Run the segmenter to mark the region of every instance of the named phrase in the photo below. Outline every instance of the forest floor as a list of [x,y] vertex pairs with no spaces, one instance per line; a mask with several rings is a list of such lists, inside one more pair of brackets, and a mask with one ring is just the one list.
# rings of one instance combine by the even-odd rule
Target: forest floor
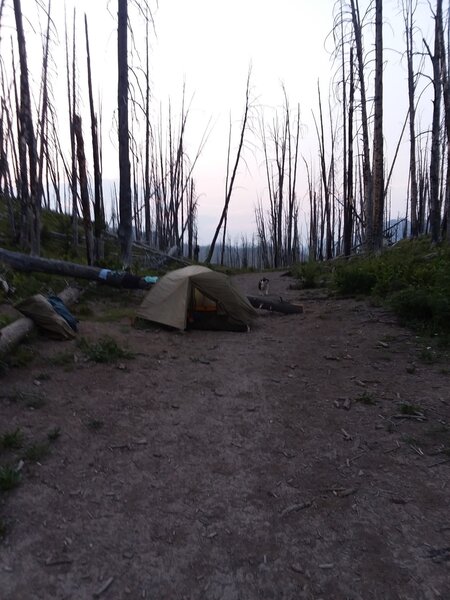
[[[399,326],[391,314],[364,301],[329,298],[323,290],[291,291],[292,278],[271,272],[271,295],[303,303],[304,314],[286,316],[262,310],[250,333],[201,331],[175,332],[160,328],[134,329],[127,314],[139,300],[138,295],[118,291],[86,301],[78,335],[92,341],[108,334],[135,356],[102,365],[85,359],[77,342],[55,342],[39,336],[29,343],[36,356],[28,366],[11,369],[0,378],[0,435],[20,429],[23,434],[22,448],[0,449],[0,465],[21,466],[21,482],[14,490],[0,492],[0,596],[2,600],[66,599],[239,600],[358,600],[423,600],[450,599],[450,369],[426,340]],[[235,283],[245,294],[256,295],[259,274],[236,275]],[[112,294],[122,297],[120,305],[111,307]]]

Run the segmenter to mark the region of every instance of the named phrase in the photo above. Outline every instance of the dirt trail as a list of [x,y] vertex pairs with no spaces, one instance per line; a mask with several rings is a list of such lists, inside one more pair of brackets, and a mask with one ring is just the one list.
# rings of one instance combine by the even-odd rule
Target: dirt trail
[[[0,596],[2,600],[66,599],[247,600],[278,599],[369,600],[450,598],[449,428],[450,408],[448,364],[426,364],[420,359],[421,343],[412,333],[397,326],[391,314],[360,301],[327,299],[316,291],[307,294],[287,289],[293,280],[271,273],[271,293],[304,303],[304,315],[285,316],[262,311],[251,333],[201,332],[174,333],[162,329],[136,330],[127,321],[104,323],[91,318],[81,322],[80,335],[91,339],[108,334],[137,354],[134,359],[103,366],[82,360],[74,342],[34,341],[40,355],[27,369],[14,369],[0,380],[0,433],[21,427],[26,441],[45,440],[48,432],[58,426],[62,433],[39,463],[24,462],[22,482],[14,491],[0,494],[0,517],[9,527],[0,547]],[[235,282],[246,294],[256,294],[258,274],[236,276]],[[0,464],[17,457],[17,450],[0,452]],[[43,406],[27,407],[32,397],[43,398]],[[70,357],[70,367],[54,364]]]

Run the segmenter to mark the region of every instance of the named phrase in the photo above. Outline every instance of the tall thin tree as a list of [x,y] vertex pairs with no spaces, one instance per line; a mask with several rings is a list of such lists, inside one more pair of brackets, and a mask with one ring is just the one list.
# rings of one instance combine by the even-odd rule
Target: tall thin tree
[[131,189],[129,134],[128,93],[129,89],[128,76],[128,0],[118,0],[118,131],[119,153],[119,174],[120,178],[119,189],[119,223],[118,232],[121,248],[121,258],[124,269],[130,269],[132,260],[132,212]]

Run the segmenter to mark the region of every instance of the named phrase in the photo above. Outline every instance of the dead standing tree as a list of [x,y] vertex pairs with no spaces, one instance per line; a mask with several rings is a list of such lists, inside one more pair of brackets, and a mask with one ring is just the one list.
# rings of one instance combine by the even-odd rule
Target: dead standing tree
[[410,146],[410,166],[409,170],[410,178],[410,210],[411,232],[411,237],[417,237],[419,233],[418,202],[418,186],[416,148],[416,105],[415,94],[417,83],[417,77],[414,71],[414,44],[413,40],[414,20],[414,15],[417,4],[417,0],[403,0],[403,14],[405,26],[406,50],[408,82],[409,122]]
[[432,65],[433,74],[432,79],[434,94],[432,124],[431,143],[430,166],[430,221],[431,237],[433,242],[436,243],[440,240],[440,177],[441,155],[440,149],[441,129],[441,107],[442,97],[441,74],[441,52],[440,33],[442,26],[442,0],[436,0],[435,29],[434,52],[433,54],[424,39]]
[[102,184],[99,143],[98,126],[98,121],[94,106],[92,85],[91,62],[87,18],[85,14],[85,27],[86,49],[89,99],[93,158],[94,178],[94,262],[96,263],[104,258],[103,241],[102,237],[104,230],[104,214]]
[[440,47],[442,88],[446,138],[444,145],[447,160],[446,167],[446,171],[444,197],[444,208],[442,222],[442,238],[450,241],[450,147],[450,78],[448,70],[450,66],[450,24],[447,22],[447,50],[445,46],[444,27],[442,17],[439,24],[439,33]]
[[245,107],[241,126],[241,130],[239,143],[233,170],[229,182],[228,177],[226,182],[225,201],[221,216],[208,251],[208,254],[205,262],[210,263],[211,262],[218,236],[223,225],[227,217],[237,171],[239,165],[243,146],[250,106],[250,80],[251,72],[249,71],[247,78]]
[[363,150],[362,167],[364,197],[363,198],[363,203],[365,215],[365,236],[369,246],[373,235],[373,208],[372,185],[372,176],[370,158],[370,154],[369,137],[366,84],[364,55],[362,31],[363,25],[360,16],[359,5],[358,0],[350,0],[350,4],[354,43],[356,51],[358,80],[361,105],[361,119]]
[[129,134],[128,94],[129,90],[128,79],[128,0],[118,0],[118,119],[119,165],[120,182],[119,187],[119,220],[118,235],[121,247],[121,258],[124,269],[130,269],[132,260],[132,212],[131,189]]
[[88,182],[86,166],[86,161],[81,117],[78,115],[74,115],[74,132],[76,140],[78,165],[79,173],[80,193],[83,217],[83,221],[86,241],[86,249],[88,266],[94,264],[94,250],[92,226],[90,211],[90,203],[88,187]]
[[48,85],[48,71],[49,51],[51,16],[51,0],[49,0],[47,12],[47,27],[44,48],[41,91],[41,110],[38,124],[39,140],[39,151],[37,181],[36,190],[35,207],[36,221],[35,219],[36,254],[40,255],[40,215],[43,193],[43,172],[45,158],[48,166],[49,159],[48,144],[48,112],[49,108]]
[[21,217],[21,244],[22,248],[31,250],[32,254],[39,255],[40,243],[40,223],[39,208],[37,204],[37,152],[31,106],[31,100],[28,73],[27,52],[20,0],[14,0],[14,11],[19,52],[20,70],[20,103],[18,109],[19,143],[20,177]]
[[380,251],[383,243],[385,191],[384,187],[383,118],[383,23],[382,0],[376,0],[375,5],[375,72],[374,95],[374,126],[373,149],[373,172],[372,176],[373,206],[373,232],[372,239],[369,239],[370,249],[374,251]]
[[74,252],[77,253],[78,243],[78,211],[77,188],[77,167],[76,144],[74,125],[74,118],[76,111],[76,36],[75,32],[76,28],[76,11],[75,8],[73,14],[72,37],[72,62],[69,61],[69,39],[67,27],[67,17],[65,20],[65,41],[67,90],[68,108],[70,135],[71,159],[71,168],[68,174],[68,178],[70,182],[71,202],[72,236],[72,247]]
[[290,107],[285,89],[283,87],[284,101],[281,119],[277,111],[274,117],[271,129],[267,132],[263,114],[260,119],[260,134],[264,157],[264,163],[269,200],[268,223],[265,228],[268,232],[271,247],[272,265],[276,267],[294,262],[296,258],[298,249],[298,229],[296,223],[298,212],[298,202],[296,196],[296,186],[300,129],[300,111],[298,105],[293,125]]
[[319,145],[320,162],[321,166],[322,187],[324,202],[324,218],[326,230],[326,259],[329,260],[333,257],[333,238],[331,222],[331,205],[330,192],[329,175],[327,171],[325,156],[325,143],[322,108],[320,89],[318,85],[319,110],[320,124],[320,133],[319,131],[317,123],[314,116],[314,118]]

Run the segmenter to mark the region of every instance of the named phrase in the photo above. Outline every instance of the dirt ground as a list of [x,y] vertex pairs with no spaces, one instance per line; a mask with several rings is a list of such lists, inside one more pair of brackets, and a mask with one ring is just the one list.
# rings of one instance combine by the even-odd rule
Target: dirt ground
[[[21,484],[10,492],[0,492],[0,517],[7,530],[0,544],[0,600],[63,599],[241,600],[292,599],[331,600],[450,599],[450,429],[449,365],[437,359],[412,332],[398,326],[390,313],[361,301],[327,298],[319,289],[306,293],[289,289],[291,278],[271,273],[271,294],[303,302],[304,314],[289,316],[262,311],[250,333],[192,331],[178,334],[161,328],[135,329],[126,318],[104,323],[92,317],[80,321],[80,335],[92,340],[108,334],[135,354],[135,358],[102,365],[84,360],[75,342],[32,341],[38,355],[28,368],[13,369],[0,379],[0,434],[20,427],[24,434],[24,445],[45,441],[49,432],[59,427],[61,434],[38,462],[24,459]],[[257,295],[258,274],[236,276],[236,285],[247,294]],[[19,460],[21,450],[2,450],[0,464]],[[107,305],[92,305],[99,317]]]

